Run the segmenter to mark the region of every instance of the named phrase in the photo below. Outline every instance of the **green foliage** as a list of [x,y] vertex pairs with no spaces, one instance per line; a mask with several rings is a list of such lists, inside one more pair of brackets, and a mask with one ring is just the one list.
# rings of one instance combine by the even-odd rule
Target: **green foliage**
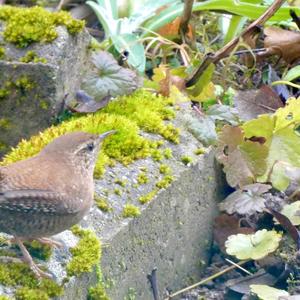
[[167,175],[165,174],[170,174],[171,172],[171,168],[165,164],[161,164],[159,167],[159,172],[162,174]]
[[94,200],[95,202],[97,207],[104,212],[108,212],[112,209],[109,204],[107,200],[108,199],[105,199],[101,197],[100,197],[96,194],[94,194]]
[[3,60],[5,57],[5,48],[4,47],[0,47],[0,60]]
[[125,218],[137,217],[138,216],[141,214],[140,210],[137,206],[130,204],[126,204],[123,209],[122,216]]
[[281,235],[275,231],[268,231],[265,229],[260,230],[253,234],[241,234],[233,235],[229,236],[225,243],[226,251],[229,255],[235,255],[239,260],[252,259],[257,260],[263,258],[269,254],[275,251],[278,247],[281,239]]
[[292,202],[294,203],[284,205],[284,206],[281,211],[281,214],[285,215],[291,222],[292,224],[296,226],[300,225],[300,217],[298,214],[298,213],[300,209],[300,201],[299,201]]
[[32,62],[37,63],[41,62],[42,63],[47,63],[47,59],[46,58],[42,58],[38,57],[37,53],[33,51],[28,51],[25,55],[25,56],[20,58],[19,61],[22,62],[27,63]]
[[98,283],[96,286],[89,288],[88,299],[89,300],[110,300],[110,299],[107,295],[102,283]]
[[282,290],[267,286],[268,285],[262,285],[254,284],[249,286],[252,293],[256,294],[261,300],[269,300],[280,299],[281,297],[286,298],[286,297],[289,298],[290,294],[284,290]]
[[153,190],[145,195],[144,195],[140,197],[139,196],[139,201],[142,205],[143,204],[150,202],[156,195],[158,191],[158,189],[155,189]]
[[81,238],[78,243],[75,247],[69,249],[72,254],[72,258],[66,267],[68,276],[77,276],[83,273],[87,272],[91,272],[93,267],[99,264],[101,256],[101,245],[99,240],[96,236],[95,233],[90,230],[86,230],[82,229],[78,226],[72,226],[72,233]]
[[181,162],[186,165],[190,164],[193,160],[190,156],[185,156],[187,155],[181,157]]
[[144,173],[146,172],[141,172],[138,174],[137,181],[139,184],[146,184],[148,181],[148,176]]
[[77,131],[84,131],[99,134],[109,130],[116,129],[117,133],[105,140],[103,144],[103,149],[101,152],[95,167],[95,177],[100,177],[104,172],[104,166],[114,158],[126,165],[132,162],[133,160],[150,156],[157,144],[139,135],[139,130],[142,129],[149,132],[159,133],[169,140],[179,142],[179,134],[177,129],[172,125],[165,125],[163,120],[175,116],[172,110],[169,106],[169,99],[157,96],[150,93],[140,90],[129,96],[120,97],[116,100],[112,102],[104,109],[95,113],[84,116],[76,116],[62,123],[57,126],[53,126],[36,136],[31,137],[28,141],[22,140],[18,146],[5,156],[0,165],[5,165],[23,159],[31,157],[39,152],[41,149],[55,138],[68,132]]
[[56,26],[65,25],[70,34],[75,34],[82,30],[84,26],[84,22],[72,18],[69,13],[63,11],[52,13],[40,7],[24,8],[4,5],[0,7],[0,20],[5,21],[5,28],[3,34],[5,40],[14,44],[19,47],[25,47],[34,42],[51,42],[57,37]]
[[156,183],[156,187],[159,189],[167,188],[172,182],[174,179],[174,177],[170,175],[165,175],[167,176],[164,176],[162,180],[161,180]]

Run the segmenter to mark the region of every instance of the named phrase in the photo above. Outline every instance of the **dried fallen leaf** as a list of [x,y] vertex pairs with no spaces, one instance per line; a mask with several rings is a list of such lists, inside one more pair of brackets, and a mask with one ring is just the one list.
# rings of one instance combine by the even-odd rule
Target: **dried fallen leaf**
[[240,227],[240,222],[239,218],[233,215],[221,214],[215,219],[214,226],[214,239],[215,241],[223,252],[225,252],[225,242],[230,235],[239,234],[237,233],[249,234],[254,233],[254,229],[247,227]]
[[268,27],[264,29],[265,40],[264,38],[264,48],[266,48],[266,51],[259,54],[261,56],[278,55],[289,64],[300,58],[300,32],[295,32],[287,30],[282,29],[278,27]]

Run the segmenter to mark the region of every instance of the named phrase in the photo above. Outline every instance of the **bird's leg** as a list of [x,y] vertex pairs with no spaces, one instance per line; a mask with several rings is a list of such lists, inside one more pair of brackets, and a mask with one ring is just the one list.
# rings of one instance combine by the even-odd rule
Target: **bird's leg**
[[49,274],[41,270],[34,262],[31,256],[26,248],[23,244],[21,240],[17,237],[14,238],[16,243],[20,249],[22,253],[24,261],[29,264],[29,266],[36,276],[39,278],[43,277],[47,278],[51,278],[53,277]]
[[42,238],[37,238],[36,240],[42,244],[48,245],[54,247],[58,248],[62,248],[63,246],[63,244],[59,242],[49,238],[44,238],[44,237]]

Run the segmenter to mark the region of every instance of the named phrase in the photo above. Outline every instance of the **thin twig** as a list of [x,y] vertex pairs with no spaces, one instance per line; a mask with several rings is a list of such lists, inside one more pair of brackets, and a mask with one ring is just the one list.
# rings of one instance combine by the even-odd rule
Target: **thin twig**
[[249,275],[253,275],[253,274],[244,268],[238,265],[238,264],[227,258],[225,258],[226,261],[235,266],[244,272]]
[[251,37],[251,36],[255,31],[257,27],[263,25],[267,20],[273,16],[286,0],[275,0],[271,6],[257,19],[250,24],[241,34],[232,40],[214,54],[211,54],[205,58],[201,65],[195,70],[191,76],[187,78],[186,83],[186,87],[189,87],[195,84],[209,65],[212,63],[216,64],[219,61],[229,55],[241,39],[246,40]]
[[[236,268],[238,266],[232,265],[234,266],[227,267],[227,268],[216,273],[192,285],[178,291],[172,294],[171,294],[166,298],[163,300],[168,300],[176,296],[192,289],[196,287],[212,280],[232,270]],[[244,264],[250,261],[251,260],[245,260],[247,261],[242,261],[237,264],[239,266]]]

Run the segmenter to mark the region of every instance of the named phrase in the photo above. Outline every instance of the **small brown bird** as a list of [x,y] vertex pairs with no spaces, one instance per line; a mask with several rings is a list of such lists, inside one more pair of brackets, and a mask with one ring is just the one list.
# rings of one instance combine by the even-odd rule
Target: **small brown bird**
[[33,271],[38,276],[50,276],[39,269],[23,244],[23,241],[35,239],[43,243],[54,245],[58,244],[46,237],[62,232],[80,221],[88,212],[92,205],[94,192],[93,173],[101,141],[107,136],[116,132],[112,130],[100,135],[89,134],[84,132],[75,132],[58,137],[49,144],[37,155],[31,158],[0,168],[0,231],[14,236],[13,241],[18,245],[22,252],[24,261],[28,263]]

